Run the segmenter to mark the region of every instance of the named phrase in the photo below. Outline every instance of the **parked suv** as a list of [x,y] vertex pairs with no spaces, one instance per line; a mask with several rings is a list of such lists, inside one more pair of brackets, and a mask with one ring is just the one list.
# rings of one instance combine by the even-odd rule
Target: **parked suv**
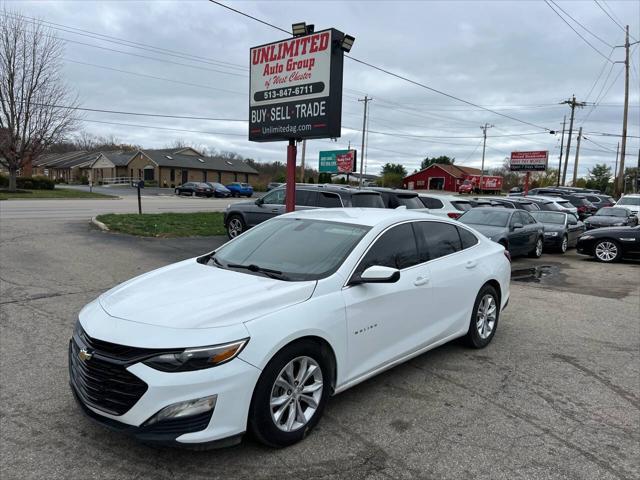
[[234,182],[225,186],[231,193],[233,197],[245,196],[249,197],[253,196],[254,191],[252,186],[247,183]]
[[[316,208],[356,207],[371,208],[386,208],[380,193],[369,190],[360,190],[343,186],[298,184],[296,188],[296,210],[302,210]],[[272,190],[263,197],[251,202],[240,202],[229,205],[224,215],[224,222],[229,238],[234,238],[249,228],[269,219],[285,213],[285,201],[286,185]]]
[[380,187],[372,187],[369,189],[378,192],[382,197],[384,203],[384,207],[394,209],[404,205],[408,209],[423,209],[425,208],[418,198],[418,193],[413,191]]
[[523,210],[531,212],[540,210],[539,206],[535,203],[527,199],[519,197],[496,197],[486,198],[479,197],[479,199],[489,200],[502,206],[506,208]]
[[571,204],[577,208],[577,212],[581,220],[583,220],[587,217],[595,213],[599,209],[587,200],[586,196],[581,194],[567,193],[556,193],[551,196],[557,196],[564,199],[568,200]]
[[434,215],[443,216],[455,219],[459,218],[464,212],[473,208],[472,204],[466,198],[462,198],[458,196],[420,193],[418,197],[420,201],[428,211],[430,213]]

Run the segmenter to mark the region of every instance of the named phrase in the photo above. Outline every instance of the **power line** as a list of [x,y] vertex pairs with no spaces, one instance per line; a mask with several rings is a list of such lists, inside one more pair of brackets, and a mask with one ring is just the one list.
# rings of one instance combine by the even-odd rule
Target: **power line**
[[[598,1],[599,0],[594,0],[595,3],[621,30],[626,31],[624,27],[609,14]],[[636,40],[636,38],[630,35],[630,37]],[[611,7],[607,5],[609,9]],[[613,13],[613,10],[610,11]],[[605,3],[604,0],[603,3]]]
[[93,67],[103,69],[114,71],[131,75],[165,81],[167,82],[190,86],[201,88],[233,94],[242,95],[246,95],[246,93],[222,89],[205,85],[180,81],[172,79],[134,72],[114,68],[70,59],[64,58],[64,61]]
[[[606,60],[602,67],[594,83],[587,94],[584,97],[586,102],[589,98],[594,89],[598,83],[602,75],[605,70],[608,63]],[[610,61],[611,56],[614,52],[614,48],[612,48],[608,58],[607,60]],[[612,62],[612,69],[614,64]],[[606,84],[606,79],[605,82]]]
[[[528,122],[506,114],[487,108],[434,88],[399,74],[390,71],[349,55],[344,54],[346,58],[379,71],[388,75],[402,80],[438,94],[480,109],[518,122],[524,124],[543,130],[550,131],[550,129]],[[290,35],[289,31],[226,5],[216,0],[209,0],[210,2],[223,7],[227,9]]]
[[550,0],[551,2],[556,7],[566,15],[584,30],[598,40],[603,43],[610,48],[614,49],[614,46],[610,44],[597,35],[592,32],[582,24],[574,18],[566,11],[559,6],[554,0]]
[[163,130],[183,132],[194,133],[206,134],[210,135],[233,136],[239,136],[244,137],[247,135],[244,133],[240,133],[216,132],[174,128],[170,127],[166,127],[147,125],[133,124],[117,122],[112,122],[90,119],[76,118],[77,121],[113,125],[122,126]]

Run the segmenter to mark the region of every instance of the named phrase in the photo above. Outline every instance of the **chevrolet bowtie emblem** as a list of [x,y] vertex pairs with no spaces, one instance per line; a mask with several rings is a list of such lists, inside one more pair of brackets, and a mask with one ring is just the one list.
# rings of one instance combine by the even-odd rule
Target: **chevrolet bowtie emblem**
[[81,360],[86,362],[92,358],[93,354],[83,348],[83,349],[80,350],[78,355],[80,359]]

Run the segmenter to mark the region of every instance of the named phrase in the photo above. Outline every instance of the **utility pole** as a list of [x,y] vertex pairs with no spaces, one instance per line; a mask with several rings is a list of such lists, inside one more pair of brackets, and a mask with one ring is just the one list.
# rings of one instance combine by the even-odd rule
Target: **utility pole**
[[367,110],[368,102],[373,100],[366,95],[365,95],[364,99],[358,99],[358,101],[364,102],[364,114],[363,118],[362,139],[360,164],[359,187],[361,190],[363,181],[364,160],[365,140],[366,129],[367,121]]
[[306,139],[302,141],[302,145],[301,164],[301,183],[305,183],[305,176],[304,178],[305,172],[305,161],[306,143]]
[[629,93],[629,68],[630,64],[629,59],[629,51],[630,47],[629,38],[629,25],[626,26],[625,43],[624,45],[625,49],[625,95],[624,102],[623,125],[620,156],[620,164],[618,178],[614,191],[616,196],[621,196],[624,192],[624,168],[626,151],[627,128]]
[[566,114],[563,118],[563,124],[561,142],[559,160],[559,166],[557,180],[557,187],[561,186],[560,185],[560,181],[562,162],[563,146],[565,130],[566,118]]
[[565,155],[565,161],[563,169],[562,182],[563,186],[566,182],[566,176],[569,157],[573,127],[574,119],[575,108],[577,107],[581,108],[585,106],[587,102],[577,102],[574,94],[571,99],[561,102],[561,104],[568,104],[571,108],[571,113],[570,122],[569,133],[567,141],[567,147]]
[[480,193],[482,193],[483,185],[484,171],[485,155],[486,145],[487,133],[487,129],[495,126],[490,124],[486,123],[479,128],[481,128],[483,132],[483,148],[482,155],[481,172],[479,188]]
[[617,183],[617,172],[618,166],[619,150],[620,144],[618,141],[616,151],[616,156],[614,170],[614,182],[613,180],[614,187],[614,191]]
[[573,174],[572,185],[574,188],[576,186],[578,167],[579,156],[581,139],[582,135],[582,125],[579,129],[579,133],[578,133],[576,150],[574,166]]

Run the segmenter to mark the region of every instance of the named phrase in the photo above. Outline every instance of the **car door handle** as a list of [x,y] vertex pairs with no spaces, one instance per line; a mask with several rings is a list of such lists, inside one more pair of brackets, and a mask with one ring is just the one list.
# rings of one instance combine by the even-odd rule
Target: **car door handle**
[[469,260],[471,261],[467,261],[465,265],[466,268],[469,269],[475,268],[477,265],[477,261],[473,260]]
[[272,213],[276,213],[279,212],[279,209],[277,208],[271,210]]
[[414,284],[416,286],[421,286],[425,285],[429,282],[429,278],[424,276],[419,276],[415,279]]

